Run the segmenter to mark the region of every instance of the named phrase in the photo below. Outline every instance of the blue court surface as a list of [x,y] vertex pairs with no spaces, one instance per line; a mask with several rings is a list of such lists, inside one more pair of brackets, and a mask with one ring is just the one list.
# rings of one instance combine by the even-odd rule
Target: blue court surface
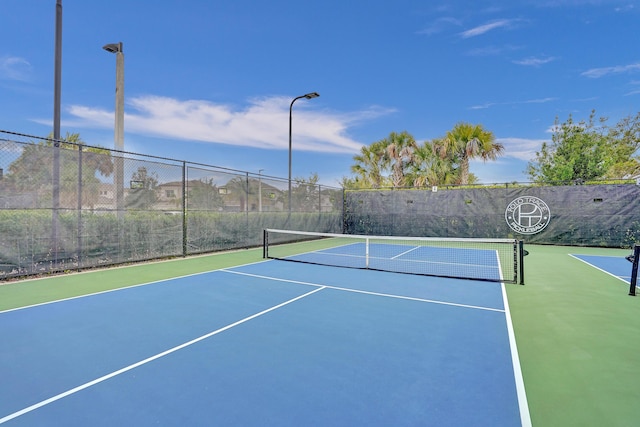
[[628,284],[631,282],[632,263],[627,260],[623,257],[588,255],[576,255],[572,254],[571,256],[590,265],[595,268],[621,280]]
[[504,287],[501,283],[429,277],[312,265],[273,260],[14,310],[0,312],[0,423],[9,426],[212,426],[527,426],[531,424]]

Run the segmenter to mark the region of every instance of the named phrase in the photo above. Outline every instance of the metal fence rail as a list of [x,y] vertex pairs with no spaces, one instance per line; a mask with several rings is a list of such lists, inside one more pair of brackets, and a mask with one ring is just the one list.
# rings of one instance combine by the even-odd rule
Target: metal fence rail
[[[290,199],[286,179],[180,160],[126,152],[9,132],[0,130],[0,278],[131,262],[261,245],[262,229],[268,227],[333,232],[342,232],[343,189],[293,181]],[[60,176],[53,180],[53,161],[58,157]]]

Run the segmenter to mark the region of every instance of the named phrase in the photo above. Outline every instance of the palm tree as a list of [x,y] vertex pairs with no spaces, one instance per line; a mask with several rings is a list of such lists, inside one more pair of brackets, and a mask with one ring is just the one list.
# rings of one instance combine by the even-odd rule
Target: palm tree
[[381,141],[377,141],[369,146],[362,146],[360,154],[354,156],[353,158],[356,163],[351,166],[351,171],[357,175],[357,179],[362,185],[375,188],[381,187],[383,182],[384,159],[385,157],[384,152],[385,148]]
[[415,150],[412,163],[409,169],[409,173],[408,177],[415,187],[433,186],[453,184],[457,181],[459,169],[456,169],[449,159],[443,159],[437,154],[435,148],[437,141],[426,142]]
[[386,162],[391,165],[392,173],[392,181],[393,187],[401,187],[406,185],[405,172],[406,168],[412,164],[414,159],[414,153],[417,148],[415,140],[408,132],[404,131],[400,133],[392,132],[387,138],[381,141],[386,147]]
[[452,130],[446,133],[446,137],[436,142],[435,149],[439,156],[444,159],[447,158],[459,165],[459,184],[468,184],[470,180],[469,165],[469,161],[476,158],[480,158],[484,161],[490,160],[494,160],[504,152],[504,145],[495,142],[495,138],[492,132],[486,130],[480,125],[474,125],[467,123],[461,122],[456,124]]

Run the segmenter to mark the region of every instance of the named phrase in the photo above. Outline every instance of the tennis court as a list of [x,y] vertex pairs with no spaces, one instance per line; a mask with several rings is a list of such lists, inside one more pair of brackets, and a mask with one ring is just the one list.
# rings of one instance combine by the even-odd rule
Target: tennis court
[[[267,260],[0,312],[0,336],[5,350],[0,352],[0,423],[15,425],[435,425],[515,426],[531,424],[511,318],[503,282],[499,280],[465,280],[272,260]],[[393,255],[400,263],[404,257],[415,263],[416,251],[403,251]],[[494,262],[493,271],[503,270],[499,254],[482,260],[483,264]],[[458,258],[470,265],[466,248]],[[380,258],[379,247],[370,251]]]

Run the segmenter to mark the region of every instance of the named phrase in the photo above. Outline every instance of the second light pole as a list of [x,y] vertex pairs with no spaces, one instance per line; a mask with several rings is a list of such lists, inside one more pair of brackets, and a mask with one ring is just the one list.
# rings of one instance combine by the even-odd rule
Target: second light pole
[[115,107],[115,149],[121,153],[116,153],[115,170],[116,204],[117,215],[119,219],[123,216],[124,202],[124,166],[123,162],[124,140],[124,63],[123,44],[120,42],[102,46],[108,52],[116,54],[116,84]]
[[288,215],[287,224],[291,216],[292,206],[292,113],[293,105],[297,100],[302,98],[309,99],[315,98],[321,96],[316,92],[312,92],[294,98],[291,102],[290,106],[289,117],[289,148],[288,171]]

